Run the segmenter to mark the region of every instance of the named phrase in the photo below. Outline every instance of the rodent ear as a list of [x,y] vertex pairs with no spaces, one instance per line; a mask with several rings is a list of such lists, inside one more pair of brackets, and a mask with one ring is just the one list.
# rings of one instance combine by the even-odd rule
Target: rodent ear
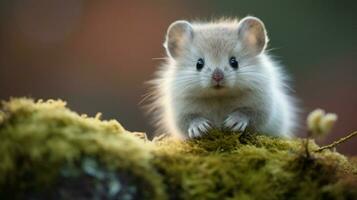
[[257,55],[264,51],[267,45],[268,41],[267,33],[263,22],[259,19],[258,18],[249,16],[244,18],[239,22],[238,27],[238,35],[239,41],[240,39],[242,43],[244,48],[245,48],[252,53],[252,54]]
[[193,30],[191,24],[188,22],[183,20],[179,20],[172,23],[169,27],[167,31],[166,38],[166,42],[165,40],[164,46],[168,55],[174,58],[178,56],[182,50],[184,45],[188,43],[187,42],[191,40],[193,36]]

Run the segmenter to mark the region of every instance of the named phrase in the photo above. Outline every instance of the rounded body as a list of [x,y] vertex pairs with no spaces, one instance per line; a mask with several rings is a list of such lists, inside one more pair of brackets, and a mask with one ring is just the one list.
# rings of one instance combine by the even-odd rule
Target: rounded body
[[233,131],[244,131],[248,126],[261,133],[287,137],[292,135],[296,124],[296,108],[294,99],[289,95],[285,75],[278,64],[271,59],[264,51],[267,40],[265,29],[262,23],[256,18],[249,17],[243,22],[234,21],[204,24],[188,24],[188,22],[177,22],[170,26],[165,44],[169,57],[157,74],[157,78],[151,82],[155,86],[151,95],[152,103],[149,107],[155,118],[156,124],[161,132],[169,133],[182,138],[197,137],[207,132],[212,128],[227,128]]

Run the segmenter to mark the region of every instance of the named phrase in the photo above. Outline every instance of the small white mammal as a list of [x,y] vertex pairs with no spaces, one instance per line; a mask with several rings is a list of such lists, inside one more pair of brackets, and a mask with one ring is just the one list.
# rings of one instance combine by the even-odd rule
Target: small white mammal
[[268,40],[263,22],[256,17],[246,17],[241,20],[222,20],[210,23],[190,23],[186,21],[177,21],[171,24],[168,29],[164,46],[168,55],[167,61],[158,72],[157,79],[153,80],[154,90],[151,94],[153,100],[149,110],[154,112],[157,119],[157,124],[162,131],[173,134],[182,138],[191,138],[200,136],[212,128],[225,128],[235,131],[243,131],[249,126],[260,132],[272,135],[283,136],[291,136],[296,123],[296,111],[293,98],[288,95],[285,80],[285,75],[278,66],[265,52]]

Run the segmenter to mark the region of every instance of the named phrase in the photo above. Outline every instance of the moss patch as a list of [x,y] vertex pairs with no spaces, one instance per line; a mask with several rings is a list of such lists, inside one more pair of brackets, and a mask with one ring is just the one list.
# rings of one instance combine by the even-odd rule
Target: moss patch
[[[246,134],[223,132],[215,130],[200,139],[181,141],[170,138],[166,138],[152,142],[142,139],[127,131],[116,120],[106,121],[100,120],[99,115],[94,118],[79,115],[66,108],[63,101],[43,101],[35,102],[29,99],[14,99],[3,103],[0,112],[0,199],[16,198],[21,199],[168,199],[319,199],[357,199],[357,169],[356,160],[350,161],[343,155],[328,150],[320,153],[311,153],[311,157],[306,158],[301,139],[282,139],[251,133]],[[309,147],[313,150],[319,147],[311,140]]]
[[[66,178],[89,177],[92,182],[97,180],[98,184],[89,184],[89,190],[94,190],[95,187],[107,187],[100,184],[100,176],[95,173],[108,174],[114,173],[113,180],[116,172],[130,172],[131,176],[138,182],[137,186],[141,186],[141,196],[149,198],[164,198],[165,194],[162,188],[160,176],[150,164],[152,157],[152,146],[128,133],[116,120],[104,121],[99,120],[99,115],[95,118],[80,116],[65,107],[65,102],[52,100],[35,102],[29,99],[14,99],[3,103],[2,108],[0,128],[0,196],[12,196],[17,193],[17,198],[24,198],[25,194],[43,193],[47,189],[54,194],[51,187]],[[83,158],[91,158],[98,165],[102,165],[101,170],[92,167],[90,174]],[[65,169],[72,172],[79,171],[76,173],[64,173]],[[118,183],[127,181],[116,178]],[[81,184],[86,185],[87,179]],[[68,199],[65,193],[63,199]]]
[[[305,156],[301,139],[286,140],[255,134],[246,134],[224,133],[214,130],[210,134],[200,139],[184,142],[180,142],[168,139],[158,142],[155,153],[155,165],[159,168],[171,190],[170,194],[178,195],[180,199],[298,199],[304,199],[308,197],[312,199],[352,199],[357,197],[356,165],[352,165],[344,156],[335,152],[327,151],[317,154],[313,154],[309,160]],[[317,145],[312,141],[310,147],[317,150]],[[346,182],[343,177],[349,177]]]

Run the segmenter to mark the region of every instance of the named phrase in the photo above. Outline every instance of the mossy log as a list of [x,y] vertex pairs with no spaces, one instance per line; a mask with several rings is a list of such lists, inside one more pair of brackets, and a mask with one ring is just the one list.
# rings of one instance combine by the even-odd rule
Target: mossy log
[[121,199],[125,200],[138,199],[267,199],[357,199],[357,164],[343,155],[329,150],[314,152],[319,147],[310,140],[310,157],[306,156],[302,139],[283,139],[265,136],[253,133],[233,133],[214,131],[199,139],[183,141],[179,141],[169,137],[153,141],[145,140],[126,130],[115,120],[106,121],[100,119],[100,115],[93,118],[77,114],[66,108],[65,102],[58,100],[41,101],[35,102],[30,99],[14,99],[2,103],[0,114],[0,199]]

